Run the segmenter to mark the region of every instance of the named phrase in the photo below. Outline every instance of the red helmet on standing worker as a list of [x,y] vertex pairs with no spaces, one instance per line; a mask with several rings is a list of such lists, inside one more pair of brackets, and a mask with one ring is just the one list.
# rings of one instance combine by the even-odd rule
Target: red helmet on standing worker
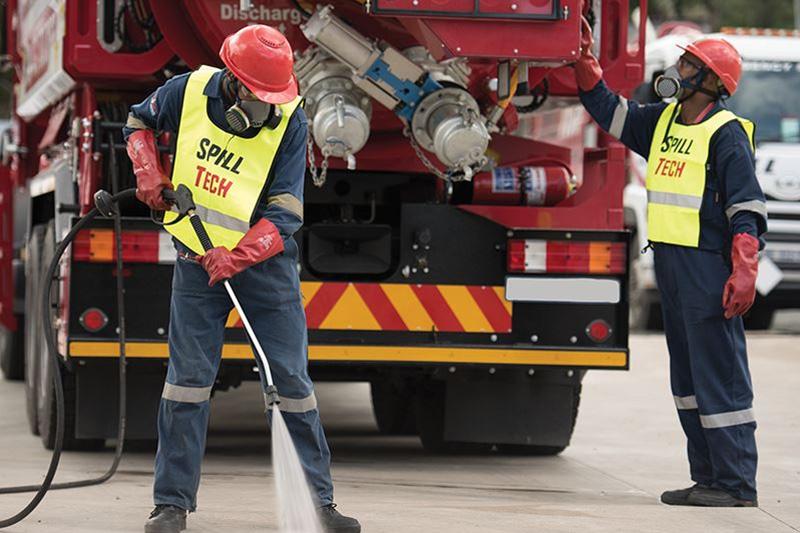
[[219,55],[223,62],[233,75],[245,85],[259,100],[273,104],[285,104],[295,99],[298,94],[297,84],[293,71],[293,53],[289,43],[283,34],[273,27],[265,25],[251,25],[243,28],[227,37],[223,43]]
[[697,40],[685,47],[678,46],[697,57],[713,72],[718,76],[728,95],[733,95],[737,88],[742,69],[742,59],[737,50],[727,40],[715,38]]

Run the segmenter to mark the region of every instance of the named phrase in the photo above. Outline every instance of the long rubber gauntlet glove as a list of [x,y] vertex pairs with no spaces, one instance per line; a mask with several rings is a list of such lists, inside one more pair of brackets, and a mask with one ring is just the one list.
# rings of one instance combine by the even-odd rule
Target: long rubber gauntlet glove
[[127,143],[127,152],[132,163],[137,182],[136,197],[154,210],[163,211],[169,210],[170,206],[163,200],[162,195],[163,189],[173,189],[171,181],[164,172],[161,166],[154,133],[150,130],[141,129],[136,131],[129,136]]
[[598,60],[592,53],[593,39],[591,27],[586,19],[582,17],[581,38],[581,54],[574,66],[577,84],[580,89],[585,92],[592,90],[602,78],[603,72]]
[[759,240],[746,232],[734,235],[731,252],[732,266],[732,273],[724,286],[722,302],[726,319],[741,315],[748,311],[754,302],[756,289],[755,287],[758,268],[758,258]]
[[251,266],[264,261],[284,251],[283,241],[275,225],[264,217],[260,221],[250,228],[233,250],[229,250],[223,247],[217,247],[210,250],[200,258],[201,264],[209,274],[209,287],[222,280],[228,279]]

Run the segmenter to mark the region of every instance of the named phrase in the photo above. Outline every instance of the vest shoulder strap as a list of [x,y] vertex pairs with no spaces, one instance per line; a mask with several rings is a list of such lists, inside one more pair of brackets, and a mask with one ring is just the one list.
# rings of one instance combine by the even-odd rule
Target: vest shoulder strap
[[[187,84],[187,88],[195,92],[199,92],[199,96],[204,96],[203,91],[213,75],[219,71],[219,69],[203,65],[189,75],[189,80]],[[187,96],[192,97],[198,95],[194,94],[190,94],[190,90],[187,90]]]
[[755,150],[754,137],[755,126],[752,121],[739,117],[729,110],[725,109],[722,109],[707,120],[704,124],[712,136],[719,128],[734,120],[738,120],[742,126],[748,138],[752,149]]
[[283,116],[285,116],[287,121],[290,120],[295,111],[300,107],[304,107],[304,98],[298,95],[294,100],[285,104],[279,104],[278,106],[280,109]]

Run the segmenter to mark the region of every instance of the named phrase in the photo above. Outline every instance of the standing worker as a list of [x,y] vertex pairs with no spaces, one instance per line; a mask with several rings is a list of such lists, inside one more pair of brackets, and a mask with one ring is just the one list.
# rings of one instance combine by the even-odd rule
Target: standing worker
[[602,80],[603,71],[592,53],[592,30],[584,18],[580,57],[574,66],[582,103],[598,124],[611,135],[648,160],[648,237],[655,254],[655,268],[670,359],[671,387],[681,424],[686,435],[691,478],[696,484],[688,489],[665,491],[660,498],[665,504],[723,507],[757,507],[755,421],[742,317],[754,302],[760,237],[766,230],[766,202],[755,175],[754,161],[753,124],[727,110],[722,102],[736,91],[742,68],[740,56],[733,46],[723,39],[702,39],[687,46],[679,60],[655,84],[660,97],[675,97],[674,103],[637,104],[611,92]]
[[[219,53],[226,69],[203,67],[189,74],[174,77],[139,104],[132,107],[125,129],[128,151],[137,179],[137,197],[155,210],[168,210],[161,191],[183,183],[192,191],[197,210],[216,248],[200,256],[203,250],[187,218],[166,228],[173,236],[178,255],[174,271],[169,332],[170,361],[158,417],[159,444],[155,462],[154,509],[145,525],[146,533],[172,533],[186,529],[186,513],[195,511],[208,423],[210,396],[220,363],[225,322],[233,306],[221,281],[229,279],[270,359],[282,411],[319,509],[320,520],[326,531],[359,533],[359,521],[340,515],[334,505],[329,452],[307,366],[307,331],[297,272],[298,248],[292,235],[302,226],[307,120],[300,107],[291,46],[280,32],[267,25],[247,26],[225,40]],[[178,135],[171,181],[161,168],[154,132],[168,131]],[[176,213],[167,211],[164,222],[175,220]]]

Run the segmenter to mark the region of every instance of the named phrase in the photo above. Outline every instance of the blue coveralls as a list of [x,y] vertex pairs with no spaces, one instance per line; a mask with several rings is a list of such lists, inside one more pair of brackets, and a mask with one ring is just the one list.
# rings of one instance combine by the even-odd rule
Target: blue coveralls
[[[320,420],[312,383],[307,371],[307,330],[297,271],[298,247],[292,236],[302,225],[302,216],[285,208],[288,202],[270,201],[291,195],[302,204],[305,169],[307,119],[299,107],[291,119],[273,164],[271,185],[267,194],[263,194],[251,224],[264,216],[277,227],[284,241],[285,252],[247,269],[231,279],[231,284],[267,355],[281,400],[280,406],[318,505],[325,506],[333,502],[333,490],[330,472],[330,453]],[[155,463],[154,504],[169,504],[191,511],[195,511],[209,415],[209,400],[220,362],[225,322],[233,306],[222,284],[208,287],[209,277],[192,252],[173,238],[178,253],[173,280],[169,332],[169,366],[158,418],[159,444]],[[188,74],[171,79],[141,103],[133,106],[124,132],[126,137],[136,129],[177,132]],[[221,90],[222,73],[216,73],[203,92],[209,97],[208,115],[216,126],[230,133],[223,114],[227,106]],[[244,133],[246,137],[253,137],[258,131],[254,129]]]
[[[766,208],[765,199],[755,175],[754,155],[744,130],[736,120],[721,127],[711,140],[707,179],[700,214],[701,225],[699,247],[693,248],[653,242],[657,283],[661,296],[665,332],[670,356],[671,386],[681,424],[686,435],[691,478],[697,483],[726,491],[738,499],[756,500],[756,476],[757,454],[754,434],[756,427],[752,406],[753,393],[747,359],[742,317],[724,319],[722,304],[723,288],[731,273],[730,250],[733,235],[746,232],[758,238],[766,231]],[[595,88],[580,94],[581,102],[599,125],[635,152],[647,159],[658,119],[667,103],[642,105],[614,95],[601,80]],[[706,118],[722,109],[718,102]]]

